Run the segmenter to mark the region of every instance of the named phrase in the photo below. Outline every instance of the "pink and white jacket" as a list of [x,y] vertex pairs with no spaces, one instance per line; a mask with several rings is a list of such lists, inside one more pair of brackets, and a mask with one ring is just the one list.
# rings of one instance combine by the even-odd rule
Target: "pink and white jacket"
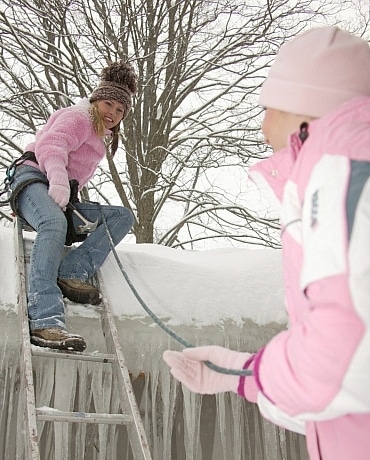
[[[26,146],[25,151],[34,151],[38,164],[38,168],[46,174],[50,184],[69,186],[68,180],[73,179],[79,180],[79,190],[92,178],[99,164],[104,157],[106,150],[103,138],[98,136],[95,131],[88,111],[90,104],[88,99],[84,98],[75,105],[58,110],[52,114],[45,125],[36,133],[35,140]],[[34,162],[28,161],[24,163],[37,167]],[[106,130],[106,135],[111,134],[110,130]]]
[[331,113],[310,123],[308,129],[309,135],[303,146],[297,133],[291,136],[289,146],[251,168],[250,177],[262,188],[267,189],[280,210],[286,302],[290,321],[289,328],[275,336],[253,359],[254,376],[240,380],[239,393],[252,400],[258,386],[257,402],[263,416],[279,425],[306,435],[311,460],[368,460],[370,456],[370,98],[362,97],[350,101]]

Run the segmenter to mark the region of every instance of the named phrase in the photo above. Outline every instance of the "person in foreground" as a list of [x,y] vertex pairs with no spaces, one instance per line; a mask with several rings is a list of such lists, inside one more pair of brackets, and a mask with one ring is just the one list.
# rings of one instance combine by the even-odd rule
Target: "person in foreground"
[[[260,104],[266,108],[262,129],[266,140],[273,148],[275,154],[251,168],[250,176],[258,184],[269,190],[272,198],[280,209],[285,291],[290,327],[275,336],[265,347],[254,354],[233,351],[217,346],[206,346],[186,349],[182,352],[165,351],[164,359],[171,368],[172,375],[192,391],[207,394],[232,391],[258,405],[263,416],[278,425],[305,435],[311,460],[367,460],[370,455],[370,104],[370,50],[367,42],[336,27],[322,27],[306,31],[282,46],[261,89]],[[253,376],[237,377],[214,372],[203,363],[207,360],[224,368],[252,370]]]
[[[66,207],[71,198],[71,183],[79,190],[92,178],[100,162],[107,154],[114,155],[117,149],[120,123],[129,113],[132,103],[132,95],[137,91],[137,78],[133,68],[129,63],[122,61],[112,63],[102,70],[100,83],[89,98],[84,98],[73,106],[57,110],[36,134],[35,140],[26,147],[11,182],[11,202],[14,212],[22,217],[37,233],[32,249],[29,281],[28,308],[31,343],[45,347],[82,351],[87,347],[84,338],[79,335],[68,333],[66,329],[63,296],[75,302],[97,305],[102,301],[99,290],[88,281],[101,266],[110,252],[109,240],[102,216],[103,211],[114,245],[117,245],[132,228],[133,218],[131,211],[121,206],[100,206],[90,202],[82,203],[77,200],[74,207],[90,222],[98,222],[96,229],[85,238],[82,243],[62,257],[68,229],[83,224],[75,214],[67,214]],[[69,215],[70,225],[66,224]]]

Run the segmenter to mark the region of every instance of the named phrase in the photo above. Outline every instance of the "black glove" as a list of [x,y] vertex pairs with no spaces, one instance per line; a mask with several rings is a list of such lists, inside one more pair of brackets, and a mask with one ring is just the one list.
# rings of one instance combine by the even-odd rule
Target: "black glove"
[[[87,236],[87,233],[81,234],[77,233],[73,223],[73,211],[67,207],[64,213],[67,220],[67,224],[68,224],[65,243],[66,246],[71,246],[75,242],[81,242],[85,240]],[[79,184],[77,180],[73,179],[69,181],[70,187],[70,203],[74,204],[79,201],[78,196],[78,186]]]

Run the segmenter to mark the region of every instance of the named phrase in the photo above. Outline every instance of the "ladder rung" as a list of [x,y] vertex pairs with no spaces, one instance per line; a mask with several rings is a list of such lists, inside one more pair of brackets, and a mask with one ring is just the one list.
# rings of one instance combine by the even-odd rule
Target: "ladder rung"
[[64,359],[69,359],[83,361],[87,361],[107,363],[113,363],[117,362],[117,357],[113,354],[91,353],[86,353],[70,351],[48,350],[44,350],[39,347],[32,347],[32,355],[37,356],[57,358]]
[[36,416],[38,420],[57,422],[89,423],[94,424],[103,424],[122,425],[126,425],[132,422],[132,418],[128,415],[118,414],[94,413],[76,412],[72,412],[62,411],[52,408],[48,408],[46,409],[36,409]]

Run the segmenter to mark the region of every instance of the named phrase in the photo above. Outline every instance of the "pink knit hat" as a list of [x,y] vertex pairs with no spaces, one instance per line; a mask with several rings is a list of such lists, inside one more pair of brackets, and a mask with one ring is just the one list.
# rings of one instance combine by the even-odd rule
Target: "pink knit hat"
[[320,27],[305,32],[283,45],[278,53],[265,81],[262,86],[259,102],[261,106],[273,108],[296,114],[320,117],[354,97],[362,95],[370,96],[370,48],[366,41],[336,27]]

